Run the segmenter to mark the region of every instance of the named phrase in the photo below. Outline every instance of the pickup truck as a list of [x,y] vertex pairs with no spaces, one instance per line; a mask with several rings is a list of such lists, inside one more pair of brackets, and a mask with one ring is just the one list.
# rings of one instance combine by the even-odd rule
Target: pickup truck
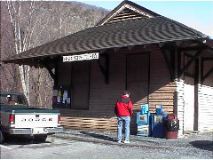
[[4,142],[5,138],[6,138],[12,135],[27,136],[33,137],[34,140],[42,142],[46,141],[47,135],[53,134],[57,132],[61,132],[63,131],[63,127],[59,124],[60,118],[60,114],[57,110],[32,107],[29,106],[25,97],[24,94],[19,93],[1,92],[0,93],[0,144]]

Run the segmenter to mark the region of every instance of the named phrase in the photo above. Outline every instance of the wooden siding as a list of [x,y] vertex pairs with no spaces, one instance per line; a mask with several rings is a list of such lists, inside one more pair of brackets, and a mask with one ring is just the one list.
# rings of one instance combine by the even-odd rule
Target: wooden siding
[[[201,83],[198,87],[198,98],[199,108],[198,121],[198,125],[199,131],[202,131],[209,130],[213,131],[213,74],[211,71],[211,73],[204,81],[202,85]],[[206,74],[213,66],[212,59],[211,61],[207,61],[204,63],[203,70],[204,73],[202,74]]]
[[150,83],[149,100],[150,110],[151,112],[155,112],[155,109],[156,105],[163,105],[164,111],[171,113],[173,112],[174,104],[174,96],[175,88],[176,86],[174,82],[171,82],[169,73],[169,69],[168,69],[164,58],[161,52],[158,48],[155,48],[150,55],[151,55],[150,60]]
[[63,116],[61,120],[62,125],[66,128],[81,129],[98,130],[107,130],[116,131],[117,129],[117,121],[118,120],[114,119],[98,118],[90,117],[89,118],[79,117]]
[[105,24],[110,23],[116,22],[128,19],[143,18],[150,18],[147,16],[145,16],[132,10],[128,8],[124,8],[122,11],[108,21],[108,22]]
[[186,76],[183,78],[185,78],[184,83],[184,132],[188,132],[189,130],[189,132],[194,131],[194,127],[195,111],[195,93],[194,78]]
[[122,92],[125,88],[125,75],[126,73],[125,68],[125,64],[126,58],[125,60],[125,55],[119,54],[109,55],[110,66],[109,64],[109,84],[105,84],[104,76],[101,72],[100,68],[97,62],[92,63],[91,69],[90,98],[90,104],[89,106],[90,110],[98,112],[114,112],[114,105],[118,97]]
[[199,131],[212,130],[213,132],[213,87],[204,85],[199,85],[199,92],[198,90],[199,98],[199,111],[198,120],[199,124],[198,125]]
[[[179,120],[179,136],[181,136],[189,131],[191,131],[190,132],[194,130],[194,121],[195,115],[194,111],[195,109],[194,107],[195,103],[195,99],[194,95],[195,95],[194,81],[195,67],[195,63],[193,62],[185,71],[183,75],[181,76],[179,80],[175,80],[176,86],[177,86],[176,91],[176,99],[177,103],[175,108],[177,109],[176,113]],[[181,67],[183,67],[190,59],[191,58],[184,54],[183,55],[181,59]]]
[[[198,119],[198,122],[194,121],[193,122],[196,124],[191,124],[191,131],[195,130],[197,125],[198,127],[198,131],[200,131],[213,130],[213,98],[213,74],[211,74],[207,77],[203,83],[204,84],[198,84],[198,89],[198,93],[195,93],[197,90],[195,90],[189,94],[186,88],[188,86],[194,87],[194,79],[193,75],[195,74],[195,66],[194,61],[185,72],[183,77],[185,80],[179,79],[181,80],[176,80],[176,87],[177,85],[176,92],[177,102],[176,106],[177,110],[177,114],[179,119],[179,127],[180,125],[179,135],[181,135],[188,132],[187,124],[192,123],[192,119]],[[204,74],[208,72],[213,66],[213,65],[212,61],[208,61],[204,63],[203,70]],[[195,108],[187,110],[188,106],[189,107],[186,102],[190,100],[191,101],[193,107],[195,107],[195,101],[198,101],[198,109],[195,114],[193,111]],[[187,58],[186,58],[181,62],[183,63],[187,63]],[[193,96],[197,94],[199,95],[196,97]],[[199,74],[200,78],[201,80],[201,74]],[[189,98],[194,97],[193,99],[189,100],[191,99]],[[191,75],[191,78],[187,77]],[[194,98],[198,98],[197,100],[195,99]],[[189,79],[191,79],[190,81],[189,83]]]
[[[62,109],[60,110],[61,114],[61,120],[60,122],[64,128],[81,129],[96,130],[100,130],[117,131],[117,119],[114,114],[113,112],[106,112],[88,111],[90,110],[85,111],[75,110],[66,109]],[[131,134],[136,134],[136,114],[134,113],[131,119]]]
[[184,80],[181,79],[177,80],[176,78],[175,82],[177,87],[176,88],[176,113],[179,120],[179,130],[178,134],[179,136],[183,135],[184,129]]
[[148,103],[148,89],[149,71],[149,53],[142,53],[140,54],[131,54],[127,55],[127,59],[126,63],[127,67],[126,66],[127,71],[126,79],[126,86],[128,91],[130,91],[133,103],[134,103],[134,110],[140,110],[140,108],[141,104],[145,104]]
[[65,128],[82,129],[102,130],[110,130],[114,131],[117,130],[117,121],[114,116],[114,113],[110,112],[101,112],[85,110],[86,111],[75,110],[65,109],[61,109],[60,111],[62,116],[61,119],[61,123]]
[[[132,96],[136,95],[133,93],[137,93],[141,95],[139,99],[139,97],[135,98],[133,98],[134,106],[134,110],[139,110],[139,106],[143,103],[147,103],[148,88],[148,54],[142,52],[140,53],[144,55],[136,54],[132,55],[120,54],[115,54],[111,56],[110,57],[109,80],[109,84],[105,83],[103,74],[102,74],[98,65],[98,63],[93,63],[92,66],[91,76],[90,103],[90,110],[97,111],[104,111],[108,112],[110,111],[114,112],[113,108],[116,101],[120,94],[124,91],[126,87],[132,92]],[[135,59],[141,60],[137,62],[141,62],[140,67],[142,67],[141,71],[138,66],[137,73],[133,75],[131,73],[137,72],[136,71],[134,67],[129,68],[129,70],[127,73],[126,69],[126,57],[127,59],[132,56]],[[137,84],[132,84],[131,83],[132,88],[129,81],[134,82],[127,78],[132,78],[130,77],[135,76],[139,78],[142,82],[141,81],[142,87],[142,89],[147,91],[139,92],[137,87],[133,86],[132,85],[136,85],[137,86]],[[139,76],[139,74],[141,75],[143,76]]]

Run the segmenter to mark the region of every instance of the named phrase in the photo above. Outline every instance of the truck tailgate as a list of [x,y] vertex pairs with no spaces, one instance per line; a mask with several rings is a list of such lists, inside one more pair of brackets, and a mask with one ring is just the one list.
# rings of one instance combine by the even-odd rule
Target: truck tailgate
[[14,127],[17,128],[35,128],[52,127],[58,127],[58,114],[56,113],[26,113],[22,114],[20,113],[16,113],[15,116],[15,122]]

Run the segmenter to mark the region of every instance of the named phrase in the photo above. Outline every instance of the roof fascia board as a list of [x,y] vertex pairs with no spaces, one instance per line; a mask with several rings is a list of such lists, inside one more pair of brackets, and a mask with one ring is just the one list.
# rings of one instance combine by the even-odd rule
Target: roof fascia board
[[133,4],[129,4],[124,1],[125,2],[123,2],[117,7],[113,10],[104,18],[98,23],[97,24],[96,26],[103,25],[109,21],[111,19],[121,12],[123,10],[126,8],[127,8],[135,12],[148,17],[148,18],[152,18],[156,16],[156,15],[149,13],[145,11],[144,12],[142,7],[141,9],[136,6],[133,6],[137,4],[131,5]]
[[150,14],[148,14],[148,13],[138,9],[128,4],[123,5],[127,8],[132,10],[133,11],[148,17],[148,18],[152,18],[155,17]]

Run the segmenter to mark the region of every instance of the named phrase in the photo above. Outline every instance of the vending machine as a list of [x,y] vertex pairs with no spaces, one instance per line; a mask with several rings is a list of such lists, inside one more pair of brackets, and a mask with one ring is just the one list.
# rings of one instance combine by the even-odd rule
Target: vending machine
[[149,119],[150,115],[149,108],[148,104],[144,104],[140,106],[142,107],[141,108],[140,112],[137,112],[136,125],[137,123],[137,135],[140,136],[149,136]]
[[161,138],[165,138],[165,132],[166,134],[165,125],[165,118],[167,114],[163,111],[163,106],[161,105],[156,105],[156,113],[150,115],[150,134],[152,137]]

